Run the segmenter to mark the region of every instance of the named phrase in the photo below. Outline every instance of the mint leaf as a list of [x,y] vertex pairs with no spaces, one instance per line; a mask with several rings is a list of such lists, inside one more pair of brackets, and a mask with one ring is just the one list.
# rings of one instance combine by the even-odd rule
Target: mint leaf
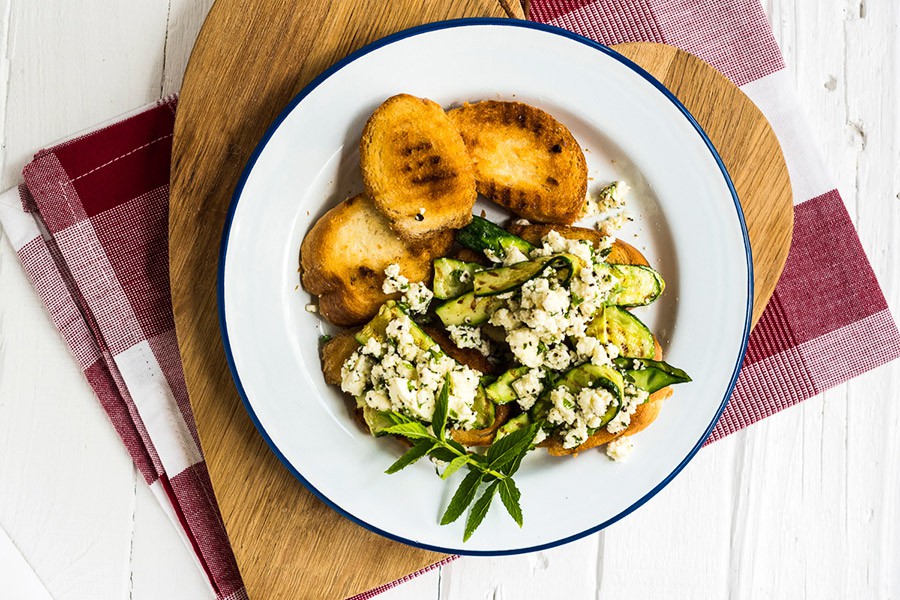
[[476,502],[470,512],[466,523],[463,541],[467,541],[478,527],[483,521],[487,513],[492,500],[500,482],[496,481],[490,485]]
[[440,524],[445,525],[453,522],[459,518],[474,498],[482,478],[482,474],[476,471],[471,471],[464,479],[454,494],[441,520]]
[[441,440],[444,440],[446,436],[446,427],[449,409],[449,391],[450,383],[448,374],[445,380],[436,402],[434,413],[432,419],[432,429],[436,437]]
[[397,424],[414,422],[414,420],[401,413],[392,411],[384,413],[385,415],[392,423]]
[[423,439],[418,442],[387,469],[384,473],[391,474],[399,471],[420,459],[428,453],[434,446],[434,441],[427,439]]
[[496,470],[501,470],[506,466],[514,462],[518,458],[527,453],[536,434],[537,429],[535,424],[518,430],[504,437],[492,444],[489,448],[486,456],[489,463],[489,468]]
[[441,476],[442,479],[447,479],[460,468],[468,462],[467,456],[460,456],[453,459],[448,465]]
[[383,430],[384,433],[399,435],[412,439],[429,439],[432,437],[427,430],[424,425],[418,422],[408,422],[394,425]]
[[521,496],[520,492],[511,478],[507,478],[500,482],[499,493],[501,500],[510,515],[521,528],[523,524],[523,518],[521,508],[519,501]]
[[446,440],[449,446],[456,450],[458,452],[462,454],[466,454],[468,452],[466,448],[451,438]]
[[430,453],[430,455],[438,460],[449,463],[456,459],[458,455],[446,448],[440,446],[436,446]]

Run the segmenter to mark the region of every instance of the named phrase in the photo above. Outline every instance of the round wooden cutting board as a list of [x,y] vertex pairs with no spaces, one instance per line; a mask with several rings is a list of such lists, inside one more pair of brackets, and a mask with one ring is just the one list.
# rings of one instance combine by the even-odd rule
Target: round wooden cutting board
[[[179,103],[174,139],[169,227],[170,267],[174,314],[189,394],[216,496],[251,598],[343,598],[381,585],[440,560],[443,556],[389,541],[346,520],[315,498],[281,465],[252,425],[232,382],[220,338],[216,301],[217,262],[222,229],[233,190],[248,157],[265,130],[287,102],[315,76],[343,56],[373,40],[422,23],[467,16],[524,16],[515,0],[418,1],[288,0],[217,0],[192,51]],[[628,44],[615,48],[651,72],[679,97],[708,133],[730,172],[746,215],[753,252],[756,289],[753,314],[755,323],[772,292],[786,258],[792,230],[791,192],[787,172],[775,135],[759,110],[735,87],[709,65],[675,48],[650,44]]]

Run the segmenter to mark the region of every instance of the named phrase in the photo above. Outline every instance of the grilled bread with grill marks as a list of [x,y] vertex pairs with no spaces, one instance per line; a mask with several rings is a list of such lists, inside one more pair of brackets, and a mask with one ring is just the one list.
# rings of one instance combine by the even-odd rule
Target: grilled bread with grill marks
[[330,210],[317,221],[301,243],[302,282],[305,289],[319,297],[319,310],[323,317],[335,325],[350,326],[363,323],[372,318],[387,299],[400,297],[399,293],[388,295],[383,292],[384,271],[391,263],[399,263],[401,273],[412,282],[430,282],[433,258],[446,255],[452,245],[454,236],[453,231],[443,231],[412,243],[404,241],[392,230],[386,217],[377,210],[370,199],[362,194],[346,200]]
[[451,110],[448,114],[457,126],[473,161],[478,192],[522,217],[544,223],[572,223],[580,217],[584,208],[587,189],[587,168],[583,151],[569,130],[546,112],[519,102],[484,101]]
[[458,131],[441,107],[432,101],[401,94],[390,98],[375,110],[365,126],[360,143],[360,164],[366,192],[390,221],[393,228],[404,240],[417,240],[442,230],[462,228],[471,220],[471,211],[477,195],[472,164]]

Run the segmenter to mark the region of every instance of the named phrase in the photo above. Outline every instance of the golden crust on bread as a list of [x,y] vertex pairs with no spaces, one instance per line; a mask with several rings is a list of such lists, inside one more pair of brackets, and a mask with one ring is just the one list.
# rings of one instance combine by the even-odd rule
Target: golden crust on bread
[[[549,232],[554,230],[565,238],[591,241],[597,247],[606,236],[594,229],[565,225],[541,224],[513,222],[505,228],[511,233],[535,245],[540,245],[542,240]],[[633,246],[619,239],[615,239],[611,248],[611,253],[605,258],[609,264],[636,264],[650,266],[645,257]]]
[[478,192],[519,215],[539,222],[572,223],[580,217],[584,209],[587,186],[587,170],[583,151],[569,130],[545,111],[519,102],[482,101],[474,104],[467,103],[448,113],[459,129],[473,162]]
[[340,332],[322,346],[322,367],[324,378],[327,383],[340,386],[342,377],[341,370],[344,363],[350,357],[352,353],[360,347],[355,338],[357,330],[350,330]]
[[375,110],[364,127],[360,145],[360,160],[362,175],[367,193],[391,222],[392,227],[405,239],[416,240],[442,230],[461,228],[470,222],[472,207],[477,196],[472,163],[456,127],[438,104],[406,94],[400,94],[390,98]]
[[387,299],[400,296],[384,294],[382,290],[385,267],[398,262],[402,274],[412,282],[429,281],[432,273],[432,259],[446,254],[453,242],[453,231],[443,231],[413,244],[402,240],[390,227],[388,221],[365,195],[361,194],[345,201],[330,210],[317,221],[305,237],[301,246],[302,283],[305,289],[319,297],[319,310],[323,317],[335,325],[348,326],[360,324],[370,319]]

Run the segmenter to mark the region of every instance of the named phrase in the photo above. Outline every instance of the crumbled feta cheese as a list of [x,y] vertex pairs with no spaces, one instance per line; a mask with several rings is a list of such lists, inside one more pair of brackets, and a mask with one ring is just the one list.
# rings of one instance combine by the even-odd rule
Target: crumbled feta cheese
[[365,390],[368,378],[371,373],[372,367],[372,361],[366,356],[354,352],[342,366],[341,372],[342,378],[341,388],[344,392],[356,397],[361,395]]
[[482,336],[482,331],[479,327],[463,325],[457,326],[449,326],[446,328],[454,344],[461,349],[470,348],[478,350],[483,355],[488,357],[491,353],[491,346],[490,341]]
[[545,440],[547,436],[546,432],[542,429],[538,429],[538,430],[533,441],[534,446],[539,444]]
[[591,216],[595,214],[601,214],[619,210],[624,207],[626,197],[631,188],[623,181],[618,181],[608,185],[596,192],[593,196],[589,196],[586,202],[583,217]]
[[494,312],[489,320],[490,324],[501,327],[508,330],[515,328],[518,323],[513,314],[509,309],[501,308]]
[[448,403],[448,413],[451,419],[470,429],[478,417],[473,409],[473,400],[476,395],[480,380],[480,376],[476,371],[469,368],[450,371],[450,385]]
[[615,403],[615,398],[608,390],[601,388],[582,388],[579,392],[577,399],[578,406],[581,410],[584,416],[584,420],[588,427],[596,429],[601,425],[603,417],[611,404]]
[[607,365],[612,364],[605,347],[597,338],[590,336],[586,336],[579,339],[576,344],[576,352],[578,361],[588,361],[596,365]]
[[552,255],[558,253],[565,253],[568,247],[569,240],[563,237],[556,230],[551,230],[542,240],[542,245],[531,252],[531,258],[535,258]]
[[568,349],[565,345],[560,343],[553,346],[545,353],[543,361],[544,365],[551,369],[559,371],[566,370],[571,364],[572,360],[571,355]]
[[450,419],[458,428],[470,429],[478,418],[474,410],[474,401],[480,378],[479,373],[457,362],[435,347],[424,349],[417,344],[413,331],[416,326],[409,317],[405,316],[391,320],[386,327],[384,340],[380,342],[372,337],[348,358],[342,366],[341,390],[358,398],[364,404],[377,410],[399,412],[428,423],[432,419],[437,398],[446,380],[450,381],[448,404]]
[[407,278],[400,274],[400,265],[397,263],[392,263],[385,269],[384,273],[386,277],[381,290],[386,294],[404,291],[409,287],[409,281]]
[[370,337],[362,347],[360,351],[364,354],[370,355],[378,359],[382,354],[382,346],[374,337]]
[[530,410],[537,400],[543,389],[542,381],[546,374],[544,370],[540,369],[529,369],[526,374],[514,381],[511,385],[517,396],[519,406],[525,411]]
[[318,309],[316,305],[311,303],[305,306],[305,310],[310,313],[316,313]]
[[400,300],[409,306],[410,312],[418,314],[424,314],[427,310],[435,294],[423,283],[408,284],[408,288]]
[[608,217],[597,223],[597,229],[605,236],[613,236],[632,218],[624,211]]
[[514,246],[508,250],[502,262],[503,266],[509,266],[528,261],[529,257],[524,254],[518,247]]
[[377,410],[383,411],[387,411],[391,410],[391,401],[389,396],[384,389],[373,389],[366,392],[364,399],[365,404]]
[[623,405],[616,417],[606,426],[609,433],[615,434],[625,430],[630,425],[631,417],[636,411],[638,406],[647,400],[649,393],[636,387],[631,383],[625,383],[624,394],[624,398]]
[[573,448],[586,441],[589,434],[589,429],[597,429],[601,424],[603,418],[610,406],[616,400],[612,393],[602,388],[583,388],[579,390],[577,396],[572,394],[566,387],[560,386],[550,392],[550,401],[552,405],[548,413],[547,419],[549,423],[561,426],[564,448]]
[[634,448],[634,441],[628,436],[620,436],[607,444],[606,449],[606,453],[609,458],[618,462],[623,462],[628,459]]
[[587,440],[588,435],[587,426],[583,420],[579,418],[573,423],[571,428],[566,432],[563,438],[563,442],[564,448],[573,448],[578,446]]
[[493,263],[502,263],[503,259],[495,252],[492,249],[486,248],[483,251],[484,255]]
[[624,181],[617,181],[603,188],[587,200],[583,216],[599,215],[599,220],[595,226],[604,236],[612,237],[631,218],[624,209],[626,196],[629,191],[629,187]]
[[548,422],[555,424],[573,424],[576,419],[576,405],[575,398],[567,388],[562,386],[552,390],[549,397],[552,407],[548,413]]
[[516,359],[522,364],[529,367],[534,368],[540,367],[544,361],[538,348],[541,343],[540,337],[531,330],[527,328],[520,328],[508,333],[506,339]]

